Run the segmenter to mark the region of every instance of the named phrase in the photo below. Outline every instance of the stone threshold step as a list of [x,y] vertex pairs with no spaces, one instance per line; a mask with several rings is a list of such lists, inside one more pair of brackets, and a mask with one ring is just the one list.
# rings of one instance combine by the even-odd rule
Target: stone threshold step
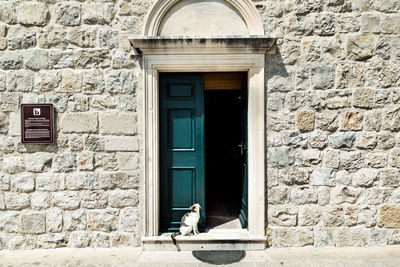
[[201,233],[197,235],[185,236],[176,236],[177,246],[174,245],[171,239],[171,233],[166,233],[159,236],[143,237],[142,239],[144,251],[166,251],[189,250],[264,250],[266,247],[266,236],[251,236],[247,230],[217,229],[219,230],[212,230],[206,233]]

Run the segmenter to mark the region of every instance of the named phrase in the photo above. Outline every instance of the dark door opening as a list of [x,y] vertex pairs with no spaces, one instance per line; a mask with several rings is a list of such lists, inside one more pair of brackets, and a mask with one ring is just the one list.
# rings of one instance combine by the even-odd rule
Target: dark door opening
[[205,172],[206,192],[206,228],[239,228],[246,227],[246,222],[239,220],[239,216],[243,208],[242,202],[248,200],[243,198],[244,190],[247,190],[247,184],[245,185],[246,174],[243,166],[247,159],[245,136],[246,128],[246,95],[247,91],[245,85],[246,77],[245,73],[237,73],[236,76],[243,76],[242,86],[231,89],[229,85],[225,85],[220,89],[211,88],[207,88],[207,81],[204,96],[205,126],[206,168]]

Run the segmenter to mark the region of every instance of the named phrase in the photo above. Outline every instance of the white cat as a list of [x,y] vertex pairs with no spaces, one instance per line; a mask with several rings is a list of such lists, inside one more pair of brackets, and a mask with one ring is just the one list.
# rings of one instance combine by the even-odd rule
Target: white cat
[[182,217],[181,221],[181,225],[179,231],[172,234],[171,237],[175,245],[176,245],[176,241],[175,237],[178,235],[188,235],[193,231],[194,235],[200,234],[199,233],[198,228],[198,224],[200,217],[200,208],[201,208],[199,204],[195,204],[191,206],[190,205],[191,212],[187,213]]

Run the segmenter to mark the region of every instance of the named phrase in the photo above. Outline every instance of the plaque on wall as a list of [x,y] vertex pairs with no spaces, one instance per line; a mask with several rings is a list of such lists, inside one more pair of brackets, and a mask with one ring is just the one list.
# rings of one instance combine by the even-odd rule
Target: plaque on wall
[[53,143],[54,139],[54,109],[52,104],[21,104],[21,135],[22,143],[26,143],[45,144]]

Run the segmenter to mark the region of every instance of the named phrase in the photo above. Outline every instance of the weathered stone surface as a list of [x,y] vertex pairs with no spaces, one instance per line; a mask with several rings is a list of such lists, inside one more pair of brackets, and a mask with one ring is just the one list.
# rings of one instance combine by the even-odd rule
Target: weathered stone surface
[[386,108],[383,119],[382,128],[383,129],[385,130],[398,131],[400,130],[400,106],[396,105],[397,106],[388,107]]
[[82,89],[82,74],[76,71],[66,70],[62,72],[62,81],[61,92],[72,93],[77,93],[81,91]]
[[374,38],[372,35],[368,34],[363,35],[357,34],[359,35],[348,36],[347,45],[347,55],[348,59],[355,60],[365,60],[373,56],[374,46]]
[[327,149],[323,151],[322,158],[322,166],[328,168],[336,169],[339,168],[339,152],[336,150],[331,149]]
[[19,231],[22,233],[34,234],[43,233],[46,231],[46,223],[45,214],[43,213],[30,213],[28,214],[21,214],[19,218]]
[[382,132],[378,134],[378,143],[377,148],[382,149],[389,149],[394,147],[396,142],[395,143],[395,138],[394,134],[386,132]]
[[[96,70],[92,71],[85,71],[83,75],[83,92],[86,94],[91,94],[89,95],[96,94],[101,94],[105,89],[105,82],[103,74],[103,72],[99,70]],[[110,103],[106,104],[105,102],[104,106],[110,105]],[[106,97],[108,96],[103,96]]]
[[56,154],[53,159],[52,168],[53,172],[70,172],[76,170],[77,166],[76,159],[76,155],[75,153],[67,152],[63,152],[65,153]]
[[315,17],[314,26],[314,33],[321,36],[327,36],[335,34],[336,30],[335,25],[335,18],[334,14],[330,13],[326,13]]
[[69,210],[76,209],[80,206],[80,201],[78,192],[67,191],[63,191],[61,192],[57,192],[53,193],[53,204],[58,207],[62,209]]
[[67,246],[71,248],[81,248],[89,246],[89,245],[91,238],[91,233],[86,231],[74,231],[73,233],[72,231],[69,237],[68,244]]
[[18,224],[19,212],[13,211],[7,211],[5,212],[1,212],[0,221],[0,229],[2,232],[9,233],[17,233],[18,231]]
[[55,48],[59,48],[64,49],[68,46],[67,32],[64,28],[60,27],[50,26],[43,29],[42,28],[39,32],[38,43],[40,48],[46,48],[44,49]]
[[295,125],[295,118],[294,114],[270,114],[267,118],[267,129],[275,131],[285,130],[289,130],[294,129]]
[[107,151],[138,151],[138,141],[137,137],[126,137],[110,136],[104,138],[104,149]]
[[369,153],[365,155],[365,162],[366,166],[374,168],[381,168],[385,166],[386,164],[386,156],[384,153],[378,152],[374,152],[376,153]]
[[113,232],[110,237],[111,241],[111,246],[114,247],[126,247],[137,246],[138,242],[134,234],[130,233],[127,233]]
[[137,86],[137,82],[136,77],[132,71],[122,70],[114,70],[116,71],[111,71],[106,74],[106,88],[108,92],[118,94],[133,94],[135,91]]
[[284,227],[296,226],[297,222],[297,211],[286,208],[270,208],[268,212],[268,219],[269,225],[278,226],[286,226]]
[[396,15],[384,15],[386,16],[382,16],[382,24],[381,22],[382,31],[383,33],[387,33],[390,34],[395,33],[400,26],[400,16]]
[[102,191],[82,191],[80,192],[81,196],[81,206],[84,208],[92,209],[96,208],[98,209],[107,207],[108,200],[108,196],[106,192]]
[[131,207],[137,205],[139,201],[139,195],[137,191],[138,190],[115,190],[109,193],[109,205],[112,207],[117,207],[121,208],[122,207],[126,207],[130,206]]
[[114,209],[107,209],[103,210],[91,210],[87,212],[87,225],[88,229],[93,230],[107,232],[113,231],[117,229],[118,223],[118,210]]
[[30,195],[25,193],[19,193],[9,192],[5,192],[4,196],[6,207],[7,209],[14,210],[20,210],[26,208],[30,206]]
[[310,111],[297,111],[297,128],[301,131],[312,131],[314,128],[314,112]]
[[71,114],[65,114],[65,115],[61,117],[60,124],[61,129],[63,133],[93,133],[97,132],[98,128],[98,115],[97,113],[89,112],[85,112],[87,113]]
[[355,140],[355,134],[351,132],[339,132],[341,133],[336,133],[329,136],[329,142],[332,147],[337,149],[342,148],[350,148],[352,147]]
[[380,20],[378,15],[374,14],[362,14],[361,17],[361,31],[364,33],[379,33],[380,31]]
[[119,152],[115,155],[117,156],[118,168],[120,170],[124,171],[128,171],[137,170],[139,167],[139,158],[138,153],[126,152]]
[[56,22],[62,25],[67,26],[75,26],[80,25],[81,19],[81,8],[79,3],[59,3],[56,8]]
[[114,18],[115,14],[114,6],[113,4],[93,3],[89,3],[87,4],[83,4],[82,7],[82,22],[86,24],[110,24]]
[[290,190],[288,188],[284,187],[274,187],[269,190],[268,191],[268,203],[273,204],[281,204],[288,203],[290,194]]
[[116,108],[117,106],[117,102],[115,98],[111,96],[107,95],[103,96],[93,96],[92,101],[90,105],[92,109],[101,110],[105,110],[109,109],[111,110]]
[[291,169],[285,169],[280,171],[279,177],[279,181],[288,185],[299,184],[299,185],[303,184],[307,184],[309,181],[309,174],[307,170],[299,168],[295,168]]
[[335,73],[335,69],[331,66],[328,64],[323,64],[314,66],[310,69],[311,73],[311,85],[313,89],[320,89],[324,90],[333,89],[334,85]]
[[336,177],[335,179],[336,183],[344,185],[350,185],[351,183],[351,176],[349,172],[345,170],[341,170],[336,173]]
[[386,205],[385,205],[380,208],[379,225],[379,227],[391,228],[400,227],[400,206]]
[[68,110],[72,112],[79,112],[88,111],[89,109],[89,98],[88,96],[80,95],[72,95],[74,96],[70,96],[68,100]]
[[106,135],[135,135],[137,132],[137,115],[129,113],[111,113],[107,114],[103,114],[100,118],[100,128],[102,133]]
[[355,131],[362,130],[363,114],[362,112],[347,112],[341,115],[341,129],[344,130],[351,130]]
[[357,133],[355,145],[357,148],[364,149],[372,149],[376,147],[377,143],[377,135],[373,132],[363,132],[358,134]]
[[13,175],[11,179],[11,189],[14,191],[25,192],[29,192],[33,191],[35,185],[34,181],[35,181],[34,175],[31,173],[18,173],[20,174]]
[[387,186],[398,187],[400,184],[400,170],[397,168],[388,168],[386,169],[382,169],[379,174],[380,176],[381,185],[383,186]]
[[323,113],[316,113],[316,128],[320,129],[320,130],[332,132],[336,131],[337,128],[338,130],[338,116],[336,112],[325,112]]
[[361,206],[359,207],[358,218],[358,224],[365,224],[366,227],[372,227],[376,225],[376,217],[377,211],[375,207],[373,206]]
[[7,191],[10,189],[10,175],[8,174],[2,174],[4,173],[0,174],[0,190]]
[[13,174],[17,173],[22,172],[25,170],[25,166],[24,159],[25,158],[17,156],[13,156],[11,157],[7,157],[3,159],[3,171],[7,173]]
[[323,211],[323,221],[325,226],[332,227],[336,227],[341,226],[343,225],[345,221],[344,214],[344,210],[342,206],[327,206]]
[[38,153],[29,154],[25,156],[25,167],[27,171],[36,172],[40,172],[45,171],[51,168],[51,165],[53,156],[51,153],[43,152],[36,152]]
[[366,88],[362,88],[360,89],[356,89],[354,90],[353,99],[353,105],[354,107],[365,108],[373,108],[374,92],[372,89]]
[[334,186],[335,184],[334,176],[333,173],[332,169],[316,169],[312,172],[311,177],[311,183],[312,185],[323,186]]
[[121,210],[119,218],[119,226],[118,228],[124,231],[129,232],[137,232],[140,226],[139,213],[138,207],[128,207]]
[[294,188],[291,190],[290,201],[291,202],[298,205],[304,204],[308,204],[317,203],[318,199],[318,197],[317,190],[313,188],[307,187],[301,187],[297,188]]
[[278,166],[282,167],[284,166],[288,166],[293,163],[294,159],[293,150],[287,147],[278,147],[276,148],[272,148],[268,150],[268,161],[271,166]]
[[385,188],[379,188],[373,187],[371,188],[366,190],[365,199],[366,199],[366,203],[370,205],[379,205],[383,203],[387,203],[388,202],[390,197],[392,194],[393,193],[391,189]]
[[388,244],[391,245],[396,245],[400,244],[400,230],[395,230],[389,235],[388,240]]
[[274,228],[272,234],[272,245],[278,247],[300,247],[310,245],[314,244],[313,243],[313,234],[311,229],[307,228],[294,228],[290,229],[286,228]]
[[97,34],[97,30],[92,28],[84,28],[80,27],[82,28],[75,28],[69,31],[69,40],[71,44],[84,48],[96,47]]
[[18,22],[24,25],[27,25],[42,26],[46,25],[50,17],[50,15],[47,7],[44,3],[30,2],[23,2],[16,7],[17,13],[17,18]]
[[53,249],[58,248],[65,247],[67,243],[67,234],[65,233],[48,233],[38,237],[38,247],[45,249]]
[[54,173],[41,173],[36,176],[36,189],[40,190],[49,191],[57,191],[58,189],[62,189],[64,182],[64,180],[65,174],[61,173],[60,174]]
[[94,167],[97,169],[99,169],[109,171],[116,170],[118,169],[118,165],[116,157],[114,153],[96,153],[94,159],[95,163]]
[[313,232],[314,234],[314,246],[317,247],[333,246],[333,228],[320,227],[316,227]]
[[318,207],[319,206],[305,206],[299,209],[298,221],[300,226],[313,226],[317,225],[320,219],[321,215],[320,210]]
[[94,232],[92,235],[90,246],[93,248],[106,248],[110,247],[110,235],[105,233],[98,232]]
[[[11,28],[8,33],[7,44],[8,49],[10,50],[25,49],[32,48],[36,46],[36,33],[32,31],[29,31],[21,27],[17,27],[15,28]],[[16,60],[18,59],[14,58],[20,54],[14,54],[14,56],[7,57],[8,61],[9,61],[8,64],[10,69],[17,69],[18,65],[13,67],[12,65],[12,61],[17,62],[21,59]]]
[[13,24],[16,23],[17,17],[16,18],[15,6],[15,2],[3,1],[0,4],[0,21],[2,21],[9,24]]
[[102,47],[106,47],[110,49],[117,48],[118,48],[118,43],[119,33],[118,31],[110,30],[99,31],[99,45]]
[[29,71],[20,70],[18,71],[14,71],[9,73],[7,77],[7,90],[11,92],[31,92],[33,89],[33,82],[34,78],[33,73]]
[[349,90],[338,90],[332,91],[332,90],[328,92],[327,97],[327,105],[326,105],[328,109],[339,109],[346,108],[350,107],[351,99],[351,91]]
[[31,204],[32,208],[40,210],[43,210],[49,208],[51,204],[51,193],[47,192],[46,192],[36,191],[38,192],[33,192],[31,195]]
[[341,204],[346,203],[355,204],[359,197],[361,192],[357,189],[345,186],[337,186],[331,190],[331,199],[334,204]]
[[315,149],[309,149],[305,150],[298,150],[295,156],[296,160],[296,165],[303,166],[310,166],[318,164],[321,160],[321,153],[319,150]]
[[51,232],[61,232],[63,223],[63,215],[61,211],[62,210],[55,209],[51,209],[46,211],[46,231]]
[[86,228],[87,222],[87,216],[85,210],[84,210],[78,209],[80,210],[69,211],[65,211],[64,214],[64,229],[68,231],[83,230],[87,229]]
[[348,246],[359,247],[365,246],[367,243],[367,232],[365,229],[361,228],[340,228],[334,234],[334,244],[337,246],[344,247]]
[[354,173],[353,178],[352,176],[353,185],[361,187],[368,187],[373,186],[376,182],[378,178],[379,172],[379,170],[368,168],[363,168]]
[[88,151],[84,151],[80,153],[79,152],[77,159],[77,163],[79,171],[80,170],[93,170],[94,166],[94,157],[93,152]]

